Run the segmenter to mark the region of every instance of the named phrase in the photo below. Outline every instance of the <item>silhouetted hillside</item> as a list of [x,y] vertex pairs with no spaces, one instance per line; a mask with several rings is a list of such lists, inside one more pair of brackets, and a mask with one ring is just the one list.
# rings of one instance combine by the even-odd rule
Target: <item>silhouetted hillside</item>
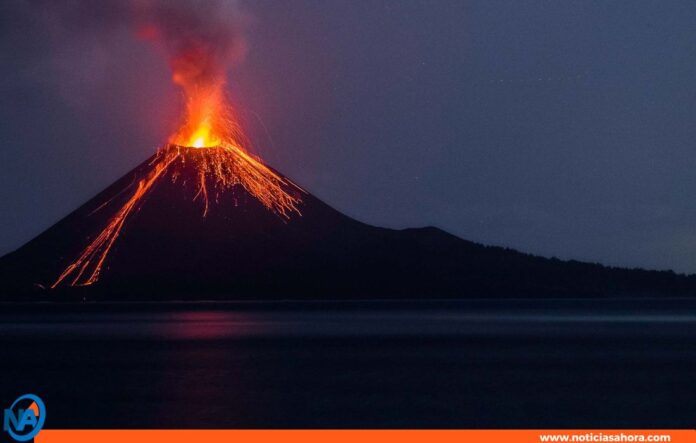
[[137,183],[152,167],[149,159],[61,221],[18,250],[0,259],[0,287],[3,299],[73,299],[164,300],[187,299],[341,299],[505,297],[680,297],[696,295],[696,277],[664,272],[610,268],[595,264],[542,258],[499,247],[487,247],[461,239],[434,227],[394,230],[370,226],[347,217],[307,193],[302,195],[301,214],[285,219],[268,210],[240,185],[214,196],[206,217],[200,202],[194,198],[200,190],[194,185],[200,153],[192,151],[151,188],[138,208],[130,215],[107,257],[99,281],[89,286],[46,289],[106,225],[108,221],[128,199]]

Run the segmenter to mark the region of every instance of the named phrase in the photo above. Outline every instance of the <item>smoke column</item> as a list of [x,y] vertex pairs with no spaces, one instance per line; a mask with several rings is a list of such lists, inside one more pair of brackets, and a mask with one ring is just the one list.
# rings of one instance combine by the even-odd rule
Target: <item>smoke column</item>
[[165,51],[176,84],[182,87],[188,96],[195,92],[194,88],[205,88],[224,85],[227,70],[234,64],[242,61],[247,51],[247,45],[244,35],[249,19],[240,9],[238,1],[204,0],[170,1],[162,0],[133,0],[132,4],[138,36],[157,42]]
[[247,48],[244,31],[249,18],[241,12],[238,1],[205,0],[191,0],[176,2],[161,0],[132,0],[132,7],[138,34],[141,38],[157,43],[165,53],[171,70],[173,82],[182,88],[186,99],[186,113],[180,127],[169,139],[172,144],[197,147],[218,146],[225,140],[235,140],[235,144],[245,144],[245,140],[224,90],[227,72],[230,66],[243,60]]

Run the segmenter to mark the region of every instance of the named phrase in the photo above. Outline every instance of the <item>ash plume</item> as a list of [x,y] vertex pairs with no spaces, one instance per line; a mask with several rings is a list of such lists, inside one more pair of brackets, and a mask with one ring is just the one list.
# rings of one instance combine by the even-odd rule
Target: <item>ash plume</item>
[[[97,2],[89,0],[70,0],[62,2],[36,0],[23,2],[11,3],[3,8],[14,19],[22,19],[35,28],[32,32],[45,33],[54,49],[63,58],[67,51],[58,45],[94,44],[100,46],[105,53],[113,44],[105,44],[112,36],[120,36],[123,31],[129,31],[141,38],[155,42],[162,48],[173,72],[175,82],[181,86],[222,81],[229,68],[244,59],[247,51],[246,30],[251,20],[250,15],[243,11],[238,0],[101,0]],[[71,60],[72,65],[79,64],[83,69],[86,61],[84,57],[78,60]],[[12,42],[13,46],[22,45],[22,40]]]
[[137,33],[140,37],[157,42],[165,51],[173,76],[173,81],[185,89],[224,83],[226,72],[230,66],[243,60],[247,51],[245,32],[249,19],[241,10],[237,0],[191,0],[174,2],[163,0],[132,0],[132,10],[137,28]]

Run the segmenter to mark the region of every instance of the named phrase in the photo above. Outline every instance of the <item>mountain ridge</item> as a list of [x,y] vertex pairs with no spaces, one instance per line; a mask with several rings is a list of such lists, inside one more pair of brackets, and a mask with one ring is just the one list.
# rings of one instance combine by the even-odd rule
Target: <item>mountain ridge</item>
[[[297,189],[299,214],[284,215],[271,211],[241,184],[220,190],[211,176],[196,185],[206,151],[187,148],[134,208],[105,259],[98,281],[86,287],[71,287],[62,284],[53,290],[46,289],[99,233],[147,175],[151,173],[157,153],[20,248],[0,258],[0,300],[178,300],[365,299],[585,297],[690,297],[696,294],[696,276],[663,271],[609,267],[598,264],[541,257],[498,246],[486,246],[463,239],[432,226],[399,230],[372,226],[342,214],[309,193]],[[201,201],[201,188],[206,189],[206,202]],[[290,181],[272,169],[283,180]]]

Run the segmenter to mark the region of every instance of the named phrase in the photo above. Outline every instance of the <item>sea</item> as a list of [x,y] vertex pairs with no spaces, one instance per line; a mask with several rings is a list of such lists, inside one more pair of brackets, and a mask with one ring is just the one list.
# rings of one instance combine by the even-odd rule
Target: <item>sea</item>
[[694,428],[696,424],[696,300],[663,299],[577,300],[512,299],[445,301],[373,301],[154,303],[0,304],[0,406],[5,409],[21,394],[34,393],[46,404],[46,428],[208,428]]

